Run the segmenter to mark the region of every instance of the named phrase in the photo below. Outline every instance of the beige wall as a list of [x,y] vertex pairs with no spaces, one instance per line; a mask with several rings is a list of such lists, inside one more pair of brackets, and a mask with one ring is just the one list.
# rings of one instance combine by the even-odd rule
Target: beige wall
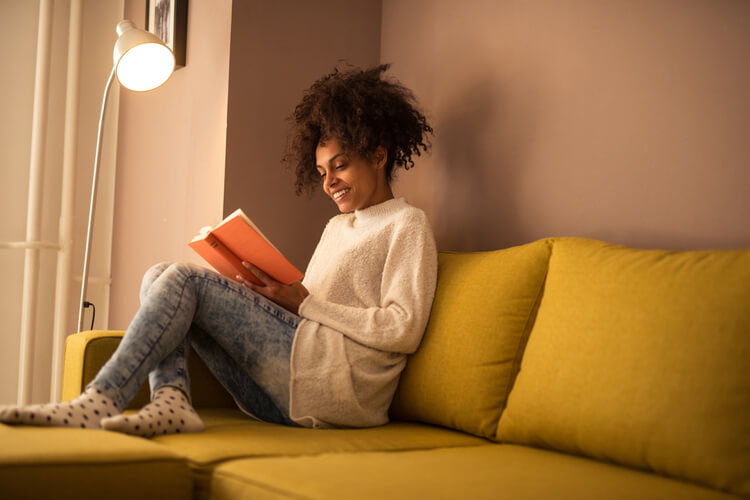
[[[22,0],[3,3],[0,12],[0,44],[3,63],[12,67],[14,71],[3,71],[0,77],[0,106],[3,116],[0,120],[0,211],[3,215],[0,219],[0,241],[21,241],[25,239],[26,220],[23,215],[26,211],[30,155],[37,26],[39,5]],[[4,319],[0,328],[0,404],[15,403],[19,362],[22,286],[24,270],[24,252],[20,250],[0,250],[0,271],[3,277],[0,305],[0,314]]]
[[294,176],[282,164],[287,128],[286,120],[302,96],[302,92],[319,77],[329,72],[340,62],[363,66],[376,65],[379,59],[381,1],[373,0],[352,2],[348,0],[281,0],[273,2],[259,0],[234,2],[233,12],[227,143],[227,160],[224,197],[225,215],[241,206],[274,243],[303,272],[327,220],[336,213],[335,205],[318,191],[312,196],[295,197],[293,188]]
[[[225,154],[231,13],[231,0],[194,0],[189,3],[187,54],[187,66],[176,71],[166,84],[152,92],[138,94],[122,89],[121,94],[114,236],[113,240],[111,310],[109,328],[126,328],[138,306],[138,293],[141,277],[148,267],[162,261],[201,261],[186,244],[202,227],[217,222],[222,215]],[[143,28],[145,20],[145,0],[127,0],[124,16]]]
[[[39,2],[24,0],[6,0],[0,3],[0,45],[4,64],[13,70],[4,71],[0,77],[0,201],[0,241],[25,241],[29,180]],[[82,4],[80,65],[79,70],[77,139],[73,135],[75,155],[75,221],[71,262],[73,275],[68,283],[67,332],[75,332],[92,168],[99,112],[102,94],[112,63],[112,47],[116,39],[114,27],[122,15],[122,0],[84,0]],[[43,148],[44,163],[41,216],[41,239],[56,244],[59,240],[66,103],[70,1],[58,0],[53,3],[46,137]],[[0,327],[0,404],[15,402],[17,392],[24,272],[24,250],[0,248],[0,273],[3,277],[0,293],[0,314],[4,319]],[[88,298],[97,304],[97,324],[104,325],[107,321],[109,263],[117,125],[117,91],[110,96],[110,106],[105,131],[96,228]],[[34,300],[36,309],[31,366],[31,398],[33,402],[50,401],[57,251],[43,249],[40,253],[38,292]]]
[[429,212],[441,249],[479,250],[503,247],[555,235],[586,236],[634,246],[684,248],[750,246],[750,134],[750,2],[739,0],[668,0],[648,1],[552,0],[516,1],[383,0],[381,61],[393,63],[393,72],[419,95],[436,128],[434,154],[400,179],[395,190]]

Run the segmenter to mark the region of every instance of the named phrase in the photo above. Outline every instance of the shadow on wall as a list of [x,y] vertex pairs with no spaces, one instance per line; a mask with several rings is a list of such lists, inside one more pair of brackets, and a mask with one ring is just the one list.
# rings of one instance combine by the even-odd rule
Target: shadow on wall
[[440,249],[459,251],[475,251],[494,250],[527,242],[518,211],[518,197],[524,166],[534,135],[537,100],[529,98],[535,93],[528,86],[522,90],[524,96],[510,95],[504,86],[491,77],[468,85],[444,110],[436,126],[435,155],[435,190],[437,213],[435,219],[435,235]]

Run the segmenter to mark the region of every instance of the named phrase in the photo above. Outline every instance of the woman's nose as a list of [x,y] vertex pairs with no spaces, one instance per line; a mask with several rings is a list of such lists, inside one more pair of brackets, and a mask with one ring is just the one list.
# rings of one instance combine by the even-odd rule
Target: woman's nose
[[336,178],[334,172],[330,172],[326,174],[326,175],[324,183],[326,189],[328,189],[335,184],[337,179]]

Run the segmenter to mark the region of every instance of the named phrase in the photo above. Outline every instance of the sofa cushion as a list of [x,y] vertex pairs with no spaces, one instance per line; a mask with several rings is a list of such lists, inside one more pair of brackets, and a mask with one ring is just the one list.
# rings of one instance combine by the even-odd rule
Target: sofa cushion
[[227,463],[217,468],[213,478],[211,491],[213,499],[261,498],[266,499],[304,498],[309,499],[455,499],[460,498],[483,499],[586,499],[701,500],[734,498],[712,490],[643,472],[549,451],[510,445],[491,445],[477,448],[460,448],[392,453],[329,454],[311,457],[241,460]]
[[441,252],[439,258],[438,283],[430,320],[418,352],[410,357],[401,378],[391,411],[394,418],[432,423],[468,432],[479,436],[494,437],[498,420],[506,401],[506,397],[519,364],[524,343],[534,316],[535,306],[545,278],[549,253],[549,241],[541,240],[534,243],[498,251],[461,254]]
[[357,429],[314,429],[279,425],[254,420],[237,411],[225,410],[198,410],[206,426],[206,432],[166,435],[153,438],[153,442],[167,447],[195,464],[209,464],[239,458],[282,455],[287,456],[317,454],[327,452],[401,450],[441,447],[491,445],[492,441],[434,426],[407,422],[393,422],[383,426]]
[[399,451],[440,447],[475,447],[479,445],[492,445],[491,441],[467,434],[428,425],[405,422],[394,422],[380,427],[360,429],[313,429],[278,425],[252,420],[238,410],[218,409],[203,409],[197,410],[206,425],[206,432],[190,434],[178,434],[155,437],[153,442],[167,447],[187,460],[194,473],[198,498],[207,491],[211,475],[216,465],[237,459],[279,456],[299,456],[335,452],[388,451]]
[[88,499],[181,499],[192,498],[193,480],[186,461],[173,452],[148,440],[110,432],[67,428],[13,427],[0,424],[0,498],[59,499],[63,498]]
[[569,238],[554,241],[545,290],[516,382],[498,427],[499,440],[547,447],[651,470],[750,497],[750,265],[750,251],[710,251],[678,252],[631,249],[590,240]]

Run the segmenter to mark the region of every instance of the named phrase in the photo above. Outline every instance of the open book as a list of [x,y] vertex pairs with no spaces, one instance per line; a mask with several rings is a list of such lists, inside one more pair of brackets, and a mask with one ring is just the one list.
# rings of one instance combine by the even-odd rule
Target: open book
[[213,228],[207,227],[188,244],[217,271],[228,278],[235,280],[238,273],[249,281],[263,285],[253,274],[242,265],[242,261],[250,262],[281,283],[290,284],[303,279],[303,273],[287,260],[283,255],[263,234],[241,209],[238,209]]

